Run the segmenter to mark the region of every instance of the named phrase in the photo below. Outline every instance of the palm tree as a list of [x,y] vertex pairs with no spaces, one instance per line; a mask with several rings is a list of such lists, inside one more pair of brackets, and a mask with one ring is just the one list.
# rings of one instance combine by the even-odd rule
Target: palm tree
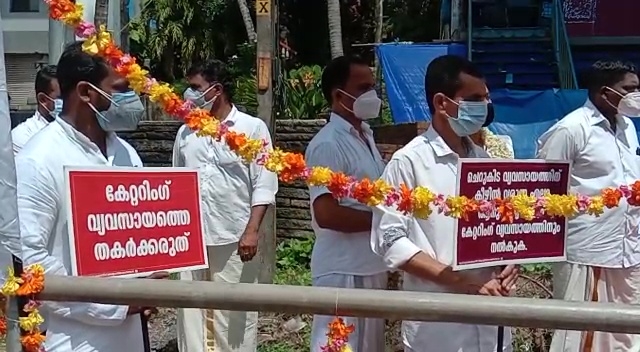
[[331,54],[332,58],[336,58],[344,55],[343,43],[342,38],[341,20],[340,5],[340,0],[327,0],[328,17],[328,21],[330,44]]
[[102,26],[102,25],[106,26],[107,24],[108,16],[109,0],[96,0],[96,5],[94,15],[94,24],[98,27]]
[[248,5],[246,0],[237,0],[240,10],[244,23],[247,33],[248,37],[251,42],[257,42],[257,36],[252,19]]

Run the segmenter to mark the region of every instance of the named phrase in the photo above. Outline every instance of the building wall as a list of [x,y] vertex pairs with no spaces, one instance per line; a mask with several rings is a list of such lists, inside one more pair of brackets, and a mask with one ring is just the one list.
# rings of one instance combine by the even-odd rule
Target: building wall
[[631,36],[635,37],[640,36],[640,26],[637,25],[637,18],[640,11],[640,1],[636,0],[563,0],[563,6],[568,33],[572,37],[587,37],[591,36],[600,37],[624,37]]

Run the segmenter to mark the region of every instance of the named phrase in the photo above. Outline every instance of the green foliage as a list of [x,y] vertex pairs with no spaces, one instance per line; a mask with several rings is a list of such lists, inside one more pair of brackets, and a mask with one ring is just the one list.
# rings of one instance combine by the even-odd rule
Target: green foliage
[[551,276],[551,265],[546,263],[535,263],[537,264],[532,264],[522,265],[521,267],[521,271],[526,274],[536,274],[539,276]]
[[317,65],[313,66],[304,66],[290,71],[287,76],[284,83],[285,87],[285,98],[286,118],[297,119],[315,119],[322,113],[328,111],[328,107],[324,99],[321,89],[320,80],[322,73],[322,68]]
[[253,116],[257,116],[257,109],[258,105],[257,98],[257,83],[255,75],[250,75],[238,77],[235,81],[235,89],[233,99],[236,104],[245,108],[247,113]]
[[276,264],[279,269],[294,268],[310,268],[311,254],[315,240],[311,238],[306,238],[304,239],[292,239],[281,242],[278,246],[276,256],[277,256],[277,260]]
[[235,54],[228,59],[228,68],[233,78],[234,77],[239,77],[256,74],[256,70],[257,52],[255,43],[249,42],[245,42],[238,45],[236,54]]

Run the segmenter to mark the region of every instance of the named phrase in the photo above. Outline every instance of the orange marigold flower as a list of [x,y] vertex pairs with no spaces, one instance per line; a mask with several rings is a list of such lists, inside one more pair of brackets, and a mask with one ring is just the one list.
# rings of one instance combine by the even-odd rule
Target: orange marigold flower
[[299,153],[295,153],[285,152],[282,156],[282,171],[279,177],[280,180],[284,182],[292,182],[302,177],[306,171],[306,163],[303,156]]
[[636,181],[631,185],[630,190],[630,195],[628,198],[628,203],[633,206],[640,206],[640,181]]
[[496,208],[500,216],[500,221],[508,223],[512,223],[515,218],[515,210],[513,205],[509,199],[496,198],[495,200],[496,204]]
[[403,183],[402,183],[399,190],[398,195],[399,193],[399,199],[397,205],[397,209],[403,213],[408,214],[413,211],[413,201],[412,190]]
[[7,325],[6,316],[2,315],[0,318],[0,335],[4,336],[7,332]]
[[44,289],[44,272],[40,266],[35,267],[30,267],[21,274],[23,282],[20,286],[16,292],[17,295],[24,296],[28,296],[36,294],[40,292]]
[[355,329],[354,325],[346,325],[342,318],[337,317],[329,324],[328,329],[329,327],[328,337],[335,340],[341,339],[345,341],[349,341],[348,340],[349,335],[353,333]]
[[351,182],[349,177],[343,173],[333,173],[331,179],[327,188],[331,192],[334,197],[339,199],[346,197],[349,193],[349,186]]
[[364,204],[368,204],[371,200],[375,193],[374,187],[374,183],[369,180],[370,179],[365,178],[365,179],[355,183],[352,188],[352,197],[359,202]]
[[21,343],[23,347],[26,352],[40,352],[45,339],[45,338],[38,329],[28,333],[21,337]]
[[619,202],[622,197],[622,193],[619,189],[611,187],[602,190],[601,194],[604,205],[608,208],[612,208],[618,206]]

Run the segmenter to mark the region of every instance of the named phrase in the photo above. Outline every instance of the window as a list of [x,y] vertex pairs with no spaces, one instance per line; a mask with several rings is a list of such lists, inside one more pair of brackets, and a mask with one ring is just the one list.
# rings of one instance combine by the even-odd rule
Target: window
[[9,9],[11,13],[35,13],[39,12],[40,0],[10,0],[10,9]]

